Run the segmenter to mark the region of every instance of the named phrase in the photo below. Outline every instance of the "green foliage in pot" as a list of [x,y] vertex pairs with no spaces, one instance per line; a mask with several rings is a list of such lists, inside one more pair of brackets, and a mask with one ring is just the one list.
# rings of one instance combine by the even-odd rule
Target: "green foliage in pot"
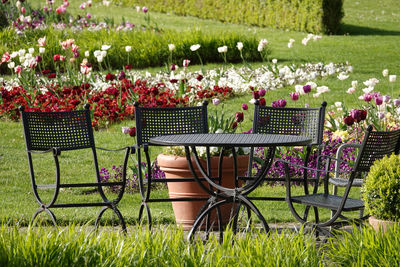
[[375,162],[371,168],[362,189],[362,195],[366,208],[370,215],[374,216],[378,219],[396,221],[400,221],[400,155],[392,155],[389,157],[385,156],[384,158]]

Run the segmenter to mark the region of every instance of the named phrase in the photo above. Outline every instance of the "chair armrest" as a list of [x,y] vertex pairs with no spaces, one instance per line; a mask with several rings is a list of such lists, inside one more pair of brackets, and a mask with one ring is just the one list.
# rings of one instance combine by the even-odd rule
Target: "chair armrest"
[[36,154],[43,154],[51,152],[53,152],[55,148],[53,148],[43,151],[39,151],[25,150],[29,153]]
[[[361,146],[361,144],[349,143],[343,143],[345,144],[341,144],[338,149],[336,155],[336,160],[337,158],[335,165],[335,177],[338,177],[340,172],[340,163],[346,161],[341,161],[340,158],[343,153],[343,151],[344,149],[349,147],[360,148]],[[353,165],[352,163],[346,162],[347,163],[351,165]]]
[[274,161],[277,162],[282,162],[282,163],[290,165],[296,167],[301,168],[307,170],[319,172],[323,172],[326,170],[322,169],[318,169],[307,167],[303,165],[296,164],[291,162],[278,159]]
[[40,151],[26,150],[28,153],[37,154],[43,154],[47,153],[52,152],[54,156],[59,156],[61,154],[61,150],[60,149],[56,147],[53,147],[49,149],[44,151]]
[[129,148],[131,152],[131,154],[134,154],[137,148],[137,146],[135,145],[131,146],[128,146],[116,149],[108,149],[100,147],[94,147],[97,149],[105,151],[113,152],[125,150]]

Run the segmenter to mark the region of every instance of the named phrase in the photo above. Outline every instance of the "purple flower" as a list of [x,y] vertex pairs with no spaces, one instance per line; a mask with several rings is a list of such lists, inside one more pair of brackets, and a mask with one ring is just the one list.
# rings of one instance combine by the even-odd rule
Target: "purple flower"
[[286,106],[287,102],[285,99],[279,99],[277,100],[272,103],[272,107],[280,107],[282,108]]
[[216,98],[212,99],[213,106],[214,105],[219,105],[220,104],[220,100],[221,99]]
[[149,12],[148,11],[148,8],[145,6],[142,7],[142,12],[145,13]]
[[366,93],[365,95],[364,93],[363,99],[364,101],[369,102],[372,100],[372,95],[370,93]]
[[394,99],[393,103],[395,107],[396,105],[396,107],[400,106],[400,99]]
[[385,103],[389,103],[389,102],[391,98],[389,95],[385,95],[384,97],[383,95],[383,100]]
[[308,93],[311,92],[311,85],[304,85],[303,88],[304,93]]
[[352,109],[350,113],[351,117],[357,122],[360,122],[361,121],[362,111],[363,110],[356,109]]
[[376,96],[374,100],[375,100],[376,105],[378,105],[378,106],[382,104],[383,102],[383,97],[381,96]]
[[297,92],[292,92],[294,93],[289,93],[290,96],[293,101],[297,101],[299,98],[299,93]]
[[248,110],[248,105],[246,104],[242,104],[242,109],[244,110]]
[[259,91],[259,95],[260,97],[264,97],[266,93],[266,90],[264,89],[260,89]]

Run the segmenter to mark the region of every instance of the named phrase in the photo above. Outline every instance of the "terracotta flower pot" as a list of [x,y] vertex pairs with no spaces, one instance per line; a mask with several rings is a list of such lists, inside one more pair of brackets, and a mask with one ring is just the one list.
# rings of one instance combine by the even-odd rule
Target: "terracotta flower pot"
[[389,227],[393,227],[396,223],[398,225],[400,224],[392,221],[390,221],[377,219],[376,217],[372,216],[369,217],[369,222],[373,229],[378,232],[381,229],[382,232],[385,233]]
[[[187,162],[186,157],[182,157],[169,155],[160,154],[157,158],[158,166],[159,164],[161,170],[165,172],[166,178],[184,178],[193,177]],[[184,201],[180,202],[172,202],[172,203],[177,225],[182,227],[185,230],[190,230],[201,208],[205,203],[205,201]],[[200,186],[197,182],[173,182],[168,183],[169,195],[172,198],[203,197],[207,198],[209,196]],[[229,188],[234,188],[233,158],[225,157],[223,162],[222,185]],[[238,171],[238,175],[244,176],[247,170],[249,155],[237,156]],[[222,225],[226,224],[229,220],[233,204],[229,204],[221,206],[222,220]],[[211,162],[213,177],[217,176],[218,170],[218,163],[219,157],[212,157]],[[196,166],[197,173],[200,177],[202,177]],[[206,162],[202,161],[203,166],[206,167]],[[207,186],[209,185],[205,180],[203,183]],[[211,220],[215,218],[213,213]]]

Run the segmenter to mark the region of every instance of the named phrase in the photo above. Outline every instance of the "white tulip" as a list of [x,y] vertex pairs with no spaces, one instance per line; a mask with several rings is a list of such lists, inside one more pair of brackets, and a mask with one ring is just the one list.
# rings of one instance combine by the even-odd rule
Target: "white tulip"
[[243,43],[242,42],[238,42],[236,46],[239,51],[241,51],[243,48]]
[[127,52],[131,52],[132,51],[132,47],[130,46],[125,46],[125,51]]
[[369,93],[374,90],[374,87],[371,86],[363,89],[361,90],[365,93]]
[[103,60],[103,57],[100,55],[96,57],[97,60],[100,64]]
[[87,49],[84,54],[86,56],[84,57],[89,57],[90,55],[90,53]]
[[317,87],[317,92],[320,93],[325,93],[330,91],[330,89],[326,86],[319,86],[321,87]]
[[384,69],[382,72],[382,74],[385,78],[386,77],[390,74],[389,73],[388,69]]
[[228,46],[221,46],[223,47],[218,47],[218,52],[221,53],[226,53],[228,48],[226,47]]
[[101,50],[105,51],[109,49],[111,46],[112,45],[102,45],[101,48]]
[[35,52],[34,48],[29,48],[28,51],[31,55],[32,54]]
[[397,77],[396,75],[389,75],[389,82],[395,82]]
[[264,39],[260,40],[260,41],[258,45],[258,52],[259,52],[263,51],[266,47],[268,43],[269,42],[265,39]]
[[45,53],[45,48],[43,47],[39,47],[39,53],[41,54]]
[[191,51],[196,51],[201,47],[200,44],[194,44],[196,45],[192,45],[190,48]]
[[103,58],[106,57],[107,53],[108,52],[104,50],[100,52],[100,53]]
[[25,49],[22,49],[18,51],[20,57],[23,57],[25,55],[26,51]]
[[346,75],[346,74],[342,72],[343,73],[340,73],[337,77],[338,79],[342,81],[347,79],[348,77],[349,79],[349,75]]
[[175,50],[175,48],[176,48],[174,44],[168,44],[169,51],[173,52],[171,51]]
[[353,88],[357,88],[358,84],[358,81],[354,80],[356,81],[352,81],[352,86]]
[[8,66],[9,69],[13,69],[15,66],[15,62],[11,62],[13,61],[9,62],[7,66]]
[[277,64],[278,60],[276,59],[272,59],[272,63],[275,64]]
[[101,55],[101,51],[99,50],[95,50],[94,52],[94,56],[97,57]]
[[349,94],[353,94],[356,90],[356,88],[352,87],[348,89],[347,92]]

